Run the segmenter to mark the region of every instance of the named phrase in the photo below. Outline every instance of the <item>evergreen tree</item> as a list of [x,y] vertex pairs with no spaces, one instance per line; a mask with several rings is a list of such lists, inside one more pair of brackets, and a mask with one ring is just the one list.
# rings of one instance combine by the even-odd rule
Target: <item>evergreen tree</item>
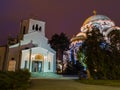
[[85,54],[87,58],[87,66],[90,71],[92,77],[98,79],[120,79],[120,70],[119,72],[120,68],[120,30],[114,30],[108,34],[108,39],[109,37],[110,42],[109,44],[105,42],[103,37],[102,34],[100,34],[99,30],[97,28],[93,28],[93,29],[89,34],[88,32],[88,37],[85,41],[83,47],[84,50],[85,48]]
[[69,47],[70,42],[67,36],[65,35],[67,34],[61,33],[60,35],[56,34],[54,34],[49,42],[50,43],[52,48],[57,52],[57,60],[61,60],[62,62],[62,72],[63,70],[63,53],[65,49],[66,51]]
[[104,62],[104,55],[103,51],[100,46],[101,43],[105,41],[104,40],[103,36],[99,31],[99,29],[95,28],[94,27],[92,31],[87,33],[88,35],[88,36],[83,45],[83,49],[85,49],[85,54],[87,58],[87,61],[86,61],[88,69],[90,70],[90,73],[93,78],[100,78],[105,75],[102,74],[104,74],[103,70],[104,70],[105,63]]
[[110,47],[109,45],[110,49],[109,55],[111,63],[110,64],[110,71],[109,76],[112,76],[109,78],[114,79],[120,79],[119,75],[120,77],[120,30],[115,30],[111,31],[108,35],[108,37],[110,41]]

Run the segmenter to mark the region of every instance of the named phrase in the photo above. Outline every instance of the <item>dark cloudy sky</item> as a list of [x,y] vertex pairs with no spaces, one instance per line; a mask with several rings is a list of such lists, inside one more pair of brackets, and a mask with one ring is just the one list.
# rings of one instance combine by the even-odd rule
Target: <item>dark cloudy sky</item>
[[81,27],[85,19],[94,14],[91,12],[95,9],[97,12],[97,14],[102,14],[107,16],[113,20],[116,24],[118,27],[120,24],[120,0],[0,0],[0,44],[5,42],[9,33],[15,37],[20,30],[20,21],[24,19],[34,18],[35,19],[41,20],[46,22],[46,36],[50,39],[53,34],[56,33],[60,34],[59,33],[63,32],[67,34],[67,36],[72,37],[72,36],[80,31],[80,27]]

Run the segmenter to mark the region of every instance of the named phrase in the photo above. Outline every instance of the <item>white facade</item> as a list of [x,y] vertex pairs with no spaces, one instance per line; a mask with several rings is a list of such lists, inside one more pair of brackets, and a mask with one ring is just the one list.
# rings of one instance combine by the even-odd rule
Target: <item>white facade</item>
[[20,67],[22,69],[29,69],[30,72],[55,72],[56,70],[56,52],[52,49],[48,43],[48,39],[45,36],[45,22],[31,19],[27,20],[25,20],[21,23],[21,27],[20,38],[23,38],[19,41],[20,42],[16,44],[9,47],[9,55],[8,60],[11,60],[9,59],[14,58],[15,61],[16,59],[17,65],[16,63],[16,67]]

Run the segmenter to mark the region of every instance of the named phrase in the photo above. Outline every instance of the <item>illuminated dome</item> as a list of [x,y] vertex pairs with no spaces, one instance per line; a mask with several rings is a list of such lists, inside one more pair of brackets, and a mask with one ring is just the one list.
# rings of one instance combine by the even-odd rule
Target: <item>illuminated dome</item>
[[78,37],[82,37],[86,38],[86,33],[80,32],[75,36]]
[[84,25],[90,22],[92,22],[98,20],[112,20],[106,16],[102,15],[94,15],[92,16],[91,16],[85,20],[86,21],[82,24]]
[[[120,31],[120,27],[116,26],[115,25],[115,24],[111,19],[106,16],[102,15],[96,15],[96,13],[95,9],[93,13],[95,14],[92,16],[91,16],[85,20],[81,28],[80,27],[80,32],[76,35],[71,38],[71,43],[69,47],[69,50],[68,55],[65,56],[68,56],[70,62],[71,60],[73,63],[77,63],[76,62],[78,59],[78,51],[80,51],[82,47],[83,46],[86,39],[90,37],[87,37],[88,33],[90,36],[89,32],[90,34],[90,31],[95,30],[93,31],[97,30],[101,31],[99,32],[103,35],[103,39],[107,42],[101,42],[100,45],[101,48],[105,48],[108,43],[112,44],[111,43],[112,38],[114,41],[114,38],[119,38],[119,37],[116,32],[118,32],[119,29]],[[116,45],[118,48],[118,50],[120,50],[119,45],[120,47],[120,43],[118,41],[115,42],[118,42]],[[86,66],[84,62],[84,66],[86,70]],[[92,33],[91,34],[92,36]]]
[[84,40],[87,38],[86,33],[81,32],[79,33],[71,39],[71,42],[75,41]]
[[115,26],[115,24],[111,19],[106,16],[102,15],[95,15],[91,16],[85,20],[85,23],[84,21],[82,28],[81,26],[81,31],[84,32],[90,31],[94,29],[92,28],[95,27],[99,29],[101,33],[106,32],[106,30],[108,30],[110,28]]

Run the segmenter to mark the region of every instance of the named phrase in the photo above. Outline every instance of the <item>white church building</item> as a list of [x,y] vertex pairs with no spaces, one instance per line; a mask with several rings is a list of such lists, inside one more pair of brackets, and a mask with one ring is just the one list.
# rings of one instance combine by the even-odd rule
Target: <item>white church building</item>
[[28,19],[30,20],[23,20],[21,23],[21,28],[20,33],[17,40],[19,41],[16,44],[12,45],[9,46],[8,52],[7,63],[6,62],[8,71],[13,71],[17,69],[29,69],[30,72],[56,72],[56,52],[52,49],[48,43],[48,39],[45,36],[45,22],[32,19]]

